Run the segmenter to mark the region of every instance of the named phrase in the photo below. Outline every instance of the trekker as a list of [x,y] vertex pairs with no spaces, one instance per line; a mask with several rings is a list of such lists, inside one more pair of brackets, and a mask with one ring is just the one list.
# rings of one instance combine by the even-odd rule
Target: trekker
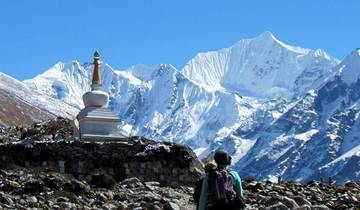
[[[203,177],[199,179],[197,183],[194,191],[193,198],[197,206],[196,207],[197,210],[199,210],[199,205],[200,195],[204,177]],[[217,164],[213,161],[209,161],[207,162],[206,162],[204,167],[205,173],[209,173],[216,169],[217,168]]]
[[243,197],[243,191],[240,177],[236,171],[231,171],[226,168],[231,164],[231,158],[228,153],[224,150],[217,150],[214,155],[214,159],[217,165],[217,168],[206,173],[203,179],[198,206],[198,210],[237,210],[245,208],[245,205]]

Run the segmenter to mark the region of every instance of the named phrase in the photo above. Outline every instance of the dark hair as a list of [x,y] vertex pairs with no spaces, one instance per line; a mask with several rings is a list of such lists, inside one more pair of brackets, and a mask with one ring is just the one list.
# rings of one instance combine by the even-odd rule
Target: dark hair
[[222,149],[220,149],[216,151],[214,155],[214,159],[218,166],[219,165],[230,165],[231,163],[231,155],[230,157],[228,153],[226,153],[228,152]]

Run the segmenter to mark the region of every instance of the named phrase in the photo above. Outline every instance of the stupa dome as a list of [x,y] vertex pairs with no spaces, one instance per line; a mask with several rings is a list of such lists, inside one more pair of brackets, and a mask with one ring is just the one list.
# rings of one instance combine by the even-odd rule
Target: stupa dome
[[91,106],[100,107],[107,107],[108,105],[109,98],[108,94],[102,91],[98,90],[92,90],[94,91],[86,92],[83,96],[83,100],[85,107]]

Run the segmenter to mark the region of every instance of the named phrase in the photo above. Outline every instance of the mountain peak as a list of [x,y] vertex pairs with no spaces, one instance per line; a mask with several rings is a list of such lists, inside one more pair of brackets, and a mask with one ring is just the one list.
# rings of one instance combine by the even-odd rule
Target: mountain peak
[[169,74],[169,75],[177,71],[177,69],[173,66],[170,64],[159,64],[156,68],[155,72],[154,70],[152,77],[161,76],[165,74]]
[[280,42],[270,31],[266,31],[257,36],[252,38],[242,39],[238,41],[235,45],[240,45],[253,42],[254,44],[254,42],[259,43],[257,42],[266,43]]
[[360,78],[360,73],[359,69],[360,65],[360,50],[358,47],[356,50],[352,51],[352,53],[345,58],[339,65],[338,68],[339,69],[338,71],[342,78],[342,80],[349,84],[350,84],[356,81]]
[[354,60],[358,62],[360,60],[359,56],[360,58],[360,48],[357,48],[351,52],[343,61],[342,63],[352,61]]
[[355,53],[355,55],[360,57],[360,48],[356,48],[355,52],[354,50],[353,53],[354,55]]
[[[251,96],[264,98],[291,97],[295,94],[299,94],[316,84],[319,77],[315,76],[305,76],[314,74],[311,72],[307,74],[305,71],[314,71],[316,65],[321,65],[321,69],[317,70],[319,75],[324,75],[331,71],[332,67],[338,64],[336,60],[321,50],[313,50],[287,45],[278,40],[271,32],[266,31],[256,37],[251,39],[243,39],[232,46],[221,50],[198,54],[196,57],[189,61],[182,71],[185,76],[191,80],[209,89],[228,90],[232,92],[238,92],[246,96]],[[293,90],[302,89],[299,93]]]
[[166,69],[173,70],[177,70],[173,65],[169,64],[160,64],[156,67],[159,69]]
[[266,31],[260,34],[260,35],[255,38],[256,39],[266,39],[276,41],[278,41],[276,37],[269,31]]
[[270,41],[275,43],[285,48],[290,51],[301,54],[307,54],[312,50],[304,48],[295,46],[288,45],[284,43],[275,37],[271,32],[267,31],[264,32],[257,37],[253,39],[258,40],[260,39]]
[[174,72],[178,71],[175,67],[170,64],[160,64],[156,66],[147,66],[143,64],[136,64],[138,65],[134,65],[127,69],[126,71],[131,73],[134,76],[141,80],[150,80],[154,79],[154,77],[163,75],[166,71],[167,72],[170,74],[172,74]]
[[277,45],[290,51],[295,53],[305,55],[312,51],[309,49],[299,47],[295,46],[288,45],[284,43],[275,37],[272,32],[268,31],[266,31],[254,38],[247,39],[243,39],[237,42],[233,47],[236,46],[241,46],[245,44],[245,45],[251,43],[257,46],[261,46],[262,48],[266,48],[271,46],[275,46]]

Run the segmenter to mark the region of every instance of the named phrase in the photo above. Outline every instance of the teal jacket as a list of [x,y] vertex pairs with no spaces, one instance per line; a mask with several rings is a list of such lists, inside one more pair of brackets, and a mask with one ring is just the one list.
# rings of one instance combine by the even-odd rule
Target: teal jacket
[[[199,210],[206,210],[207,208],[208,190],[208,173],[206,173],[203,180],[200,196],[199,205]],[[240,176],[238,174],[236,171],[231,171],[229,172],[233,180],[234,186],[236,193],[239,193],[243,198],[243,190]]]

